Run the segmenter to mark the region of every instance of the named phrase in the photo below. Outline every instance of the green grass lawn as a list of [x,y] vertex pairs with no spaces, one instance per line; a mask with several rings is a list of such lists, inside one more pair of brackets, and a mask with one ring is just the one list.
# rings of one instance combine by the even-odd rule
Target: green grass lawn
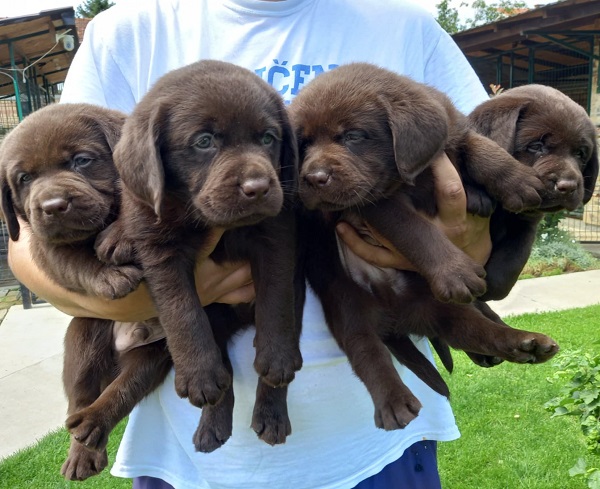
[[[445,376],[452,393],[451,400],[462,436],[458,441],[439,444],[439,463],[444,489],[585,489],[586,485],[581,478],[571,478],[567,471],[583,456],[590,466],[600,466],[600,457],[588,455],[577,419],[567,417],[550,418],[550,413],[544,410],[543,404],[558,394],[560,386],[549,382],[553,369],[551,362],[539,365],[519,365],[504,363],[491,369],[478,368],[461,352],[455,352],[455,369],[453,374]],[[82,482],[65,482],[60,474],[60,468],[68,451],[69,439],[64,429],[47,436],[36,445],[0,462],[0,485],[1,489],[92,488],[120,489],[132,487],[129,480],[111,477],[107,468],[101,475]],[[586,308],[554,313],[531,314],[510,318],[506,321],[514,327],[546,333],[556,339],[562,350],[599,347],[590,345],[599,338],[600,305]],[[124,427],[124,422],[112,434],[108,449],[111,465]]]
[[[66,488],[77,489],[131,489],[131,480],[113,477],[110,475],[108,467],[99,475],[84,481],[67,482],[60,474],[61,467],[67,455],[69,446],[69,435],[65,429],[60,429],[43,438],[38,444],[19,452],[12,456],[0,461],[0,489],[58,489]],[[112,433],[108,444],[109,468],[113,463],[126,422],[122,422]]]
[[[453,374],[446,377],[451,393],[451,401],[462,436],[458,441],[439,444],[439,463],[444,489],[583,489],[587,486],[582,478],[571,478],[567,471],[583,456],[590,466],[600,467],[600,457],[588,454],[578,420],[572,417],[549,418],[551,414],[543,408],[543,404],[558,394],[561,385],[548,382],[554,370],[551,362],[535,365],[521,365],[505,363],[490,369],[484,369],[475,365],[461,352],[454,352],[455,369]],[[600,305],[561,312],[525,315],[506,319],[512,327],[549,334],[558,342],[562,351],[578,349],[597,349],[598,345],[591,344],[600,338]]]

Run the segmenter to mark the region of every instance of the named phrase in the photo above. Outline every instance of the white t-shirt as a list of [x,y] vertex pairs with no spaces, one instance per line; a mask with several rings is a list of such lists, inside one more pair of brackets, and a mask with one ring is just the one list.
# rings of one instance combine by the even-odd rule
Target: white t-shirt
[[[274,86],[287,102],[316,75],[345,63],[366,60],[442,89],[465,114],[488,96],[457,46],[425,10],[404,0],[289,0],[278,2],[255,0],[147,0],[143,2],[123,2],[96,17],[87,27],[85,38],[70,69],[61,101],[93,103],[129,112],[163,73],[201,59],[221,59],[249,68]],[[289,388],[288,404],[293,433],[283,445],[272,447],[259,440],[250,427],[257,377],[253,367],[252,329],[247,331],[230,344],[230,353],[234,370],[235,404],[233,434],[223,447],[210,454],[195,453],[192,440],[201,412],[175,394],[172,375],[137,407],[131,415],[112,473],[125,478],[146,475],[161,478],[177,488],[248,489],[280,488],[301,489],[349,489],[400,457],[407,447],[421,439],[452,440],[460,436],[448,401],[428,388],[408,370],[398,365],[403,380],[424,406],[418,417],[403,430],[388,432],[376,428],[373,419],[374,407],[366,388],[353,373],[345,357],[329,333],[318,301],[309,289],[305,310],[301,346],[304,364]],[[427,342],[421,339],[415,343],[432,359]]]

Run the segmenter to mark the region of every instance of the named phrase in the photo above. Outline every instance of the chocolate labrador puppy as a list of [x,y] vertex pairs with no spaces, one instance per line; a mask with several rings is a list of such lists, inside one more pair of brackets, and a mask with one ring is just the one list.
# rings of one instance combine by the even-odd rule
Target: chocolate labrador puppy
[[[114,154],[115,162],[123,183],[122,211],[118,220],[98,238],[97,249],[99,256],[112,263],[123,263],[130,259],[132,243],[162,324],[175,369],[176,393],[203,409],[201,423],[193,438],[197,450],[209,451],[224,443],[223,435],[216,435],[217,425],[229,432],[233,397],[231,382],[232,371],[224,345],[215,340],[210,319],[198,299],[193,274],[196,256],[213,228],[225,228],[226,232],[213,256],[215,260],[246,260],[250,262],[256,290],[255,308],[250,321],[256,325],[254,365],[260,377],[253,426],[262,438],[271,443],[282,443],[289,432],[285,402],[288,386],[302,362],[299,346],[299,318],[295,311],[302,303],[299,280],[295,280],[295,225],[293,201],[297,162],[297,146],[282,99],[276,91],[250,71],[225,62],[204,60],[170,72],[157,81],[128,118]],[[284,433],[277,432],[283,423]]]
[[[432,215],[436,212],[430,161],[441,152],[446,152],[476,196],[479,188],[484,188],[506,208],[516,212],[539,206],[542,184],[532,169],[516,163],[509,154],[490,140],[474,132],[446,96],[434,89],[370,64],[356,63],[337,68],[316,78],[293,101],[290,108],[299,141],[300,159],[299,194],[308,210],[300,222],[307,248],[305,265],[308,281],[321,299],[328,324],[359,378],[364,382],[374,401],[376,426],[386,429],[404,428],[418,413],[421,405],[401,380],[393,366],[388,349],[402,362],[407,358],[422,363],[406,335],[414,334],[441,339],[455,348],[496,356],[515,362],[542,362],[553,356],[558,348],[552,339],[544,335],[507,328],[488,317],[469,302],[485,292],[484,272],[416,211]],[[342,218],[360,227],[365,220],[415,264],[418,274],[378,269],[357,258],[336,238],[335,225]],[[471,199],[470,208],[483,215],[491,214],[492,208],[484,199]]]
[[[119,210],[119,195],[118,175],[112,160],[112,151],[118,140],[125,116],[118,112],[87,104],[62,104],[48,106],[29,115],[7,136],[2,145],[0,166],[1,206],[11,239],[18,240],[20,231],[18,217],[30,226],[32,234],[31,252],[37,264],[52,278],[74,292],[97,295],[111,299],[124,296],[137,287],[142,277],[141,269],[133,265],[116,266],[103,263],[97,259],[93,246],[97,234],[115,220]],[[73,253],[73,246],[78,246],[78,253]]]
[[[491,217],[490,230],[493,247],[492,252],[485,266],[487,290],[478,300],[499,300],[506,297],[516,282],[529,257],[535,238],[538,225],[544,213],[562,210],[573,210],[587,203],[593,195],[599,168],[596,128],[584,109],[563,93],[551,87],[536,84],[510,89],[479,105],[468,117],[474,129],[498,143],[520,163],[535,170],[544,183],[541,205],[536,209],[518,213],[510,212],[499,203]],[[468,353],[470,358],[480,366],[489,367],[501,362],[500,358]],[[434,346],[447,369],[452,370],[451,354],[446,345],[434,342]],[[479,303],[478,308],[489,310],[489,306]]]
[[[120,136],[125,116],[119,112],[88,104],[61,104],[48,106],[27,116],[5,139],[0,150],[1,209],[12,240],[18,240],[20,232],[19,218],[31,228],[31,252],[37,265],[55,282],[72,291],[110,299],[124,296],[137,286],[142,277],[141,268],[130,264],[116,266],[99,261],[94,251],[94,243],[97,235],[114,221],[119,213],[120,189],[118,175],[112,159],[112,152]],[[61,473],[69,479],[84,479],[99,472],[107,465],[106,440],[110,427],[94,445],[89,438],[86,426],[77,421],[80,410],[99,411],[104,418],[119,403],[104,403],[96,408],[90,407],[104,388],[114,380],[120,371],[127,372],[142,350],[117,356],[113,351],[113,321],[74,317],[66,332],[63,381],[68,400],[68,427],[72,429],[70,451]],[[138,329],[143,340],[148,329],[142,322]],[[146,348],[147,355],[154,354]],[[126,389],[122,396],[129,395]]]
[[540,85],[529,85],[508,90],[479,105],[468,117],[475,130],[495,141],[524,166],[533,168],[544,182],[544,188],[541,193],[542,201],[538,209],[515,213],[504,207],[500,202],[491,219],[492,254],[485,266],[487,273],[487,292],[481,296],[481,300],[496,300],[504,298],[513,287],[530,254],[538,225],[544,213],[562,210],[574,210],[591,199],[597,179],[599,166],[596,128],[584,109],[566,95],[553,88]]

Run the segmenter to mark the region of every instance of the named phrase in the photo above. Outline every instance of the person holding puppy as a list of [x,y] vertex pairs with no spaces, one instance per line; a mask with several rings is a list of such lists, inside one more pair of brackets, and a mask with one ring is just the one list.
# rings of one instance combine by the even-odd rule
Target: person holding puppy
[[[143,4],[126,1],[97,16],[87,27],[85,39],[71,65],[61,102],[86,102],[129,112],[162,74],[201,59],[218,59],[247,67],[275,87],[287,102],[318,74],[353,61],[369,61],[434,86],[447,93],[459,109],[466,113],[488,97],[460,50],[427,12],[406,0],[363,2],[347,0],[151,0]],[[134,478],[134,488],[258,488],[271,487],[347,489],[440,488],[435,442],[456,439],[459,435],[448,400],[435,393],[402,366],[398,366],[404,381],[424,405],[419,416],[404,429],[388,432],[374,428],[372,400],[329,333],[318,301],[309,289],[305,307],[301,348],[305,364],[290,387],[288,400],[293,432],[285,444],[272,447],[260,441],[250,427],[256,382],[251,330],[236,338],[230,347],[236,394],[233,434],[223,447],[209,454],[195,453],[191,438],[199,416],[198,409],[176,395],[172,375],[132,412],[112,473],[117,476]],[[67,314],[128,321],[145,320],[157,314],[144,285],[123,299],[111,301],[69,293],[48,280],[30,259],[25,232],[18,241],[10,244],[10,267],[21,282]],[[458,177],[447,157],[440,157],[434,164],[439,214],[435,221],[456,244],[477,261],[484,264],[491,249],[487,220],[466,216],[466,198]],[[197,259],[197,287],[202,304],[248,302],[254,295],[248,265],[232,264],[218,266],[208,258],[213,247],[207,247]],[[410,265],[393,249],[373,247],[362,241],[349,225],[340,224],[337,231],[358,255],[379,266],[410,270]],[[416,345],[432,359],[426,340],[419,340]],[[221,234],[215,231],[211,245],[215,245]]]

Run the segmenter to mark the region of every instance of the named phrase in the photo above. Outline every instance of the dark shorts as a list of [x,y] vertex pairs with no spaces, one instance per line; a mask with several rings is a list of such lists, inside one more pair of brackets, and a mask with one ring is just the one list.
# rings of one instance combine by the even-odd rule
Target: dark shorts
[[[422,441],[414,444],[406,450],[400,459],[388,465],[381,471],[358,484],[354,489],[441,489],[441,485],[437,466],[436,441]],[[169,483],[157,478],[142,476],[133,479],[133,489],[175,489]]]

